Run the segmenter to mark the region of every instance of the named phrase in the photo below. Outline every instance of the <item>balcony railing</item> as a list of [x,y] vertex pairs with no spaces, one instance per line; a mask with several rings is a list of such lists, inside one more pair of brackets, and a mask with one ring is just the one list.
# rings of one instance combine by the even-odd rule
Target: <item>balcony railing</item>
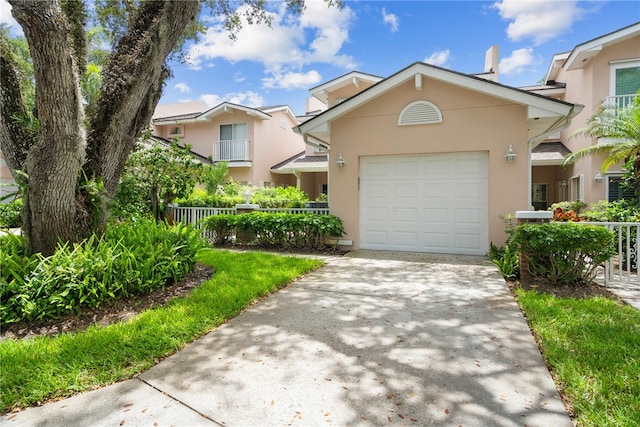
[[213,161],[250,161],[249,156],[249,141],[245,139],[240,139],[234,140],[213,141]]
[[610,105],[616,108],[623,108],[628,106],[632,104],[637,95],[635,94],[631,94],[627,95],[619,95],[606,97],[603,102],[603,105]]

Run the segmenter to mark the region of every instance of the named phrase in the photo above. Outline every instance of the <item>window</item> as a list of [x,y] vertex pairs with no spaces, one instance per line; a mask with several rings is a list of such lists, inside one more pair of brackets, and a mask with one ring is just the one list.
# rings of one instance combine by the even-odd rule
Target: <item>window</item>
[[237,123],[235,124],[226,124],[220,126],[220,141],[243,140],[247,140],[247,127],[246,123]]
[[182,128],[178,126],[177,126],[170,129],[169,134],[171,136],[179,136],[183,134]]
[[584,196],[583,179],[583,175],[578,175],[570,178],[569,183],[569,201],[583,201]]
[[624,181],[622,175],[607,175],[607,186],[606,190],[607,194],[607,200],[611,202],[623,199],[628,200],[632,200],[636,198],[635,192],[633,188],[629,188],[623,185],[622,185]]
[[615,105],[619,107],[623,107],[630,104],[632,99],[640,88],[640,61],[626,61],[623,62],[612,64],[611,73],[611,89],[610,93],[615,96]]
[[532,204],[535,210],[546,210],[548,207],[548,184],[532,184]]

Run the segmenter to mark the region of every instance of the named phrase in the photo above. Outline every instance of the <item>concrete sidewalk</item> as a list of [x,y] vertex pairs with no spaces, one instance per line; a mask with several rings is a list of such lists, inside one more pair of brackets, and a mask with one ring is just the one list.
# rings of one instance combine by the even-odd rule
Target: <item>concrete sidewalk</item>
[[134,379],[54,403],[1,417],[2,426],[129,426],[136,425],[313,426],[449,425],[478,426],[572,426],[526,323],[497,268],[482,258],[437,256],[422,254],[359,251],[328,261],[327,265],[275,294]]

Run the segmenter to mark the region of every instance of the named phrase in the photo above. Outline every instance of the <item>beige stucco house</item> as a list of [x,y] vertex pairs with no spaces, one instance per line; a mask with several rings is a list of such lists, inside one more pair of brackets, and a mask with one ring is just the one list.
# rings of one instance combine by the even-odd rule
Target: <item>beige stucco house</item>
[[[325,88],[329,109],[302,123],[296,129],[308,145],[328,151],[328,188],[330,211],[344,221],[346,235],[341,243],[352,250],[356,248],[484,255],[492,242],[500,245],[505,241],[504,224],[499,216],[521,210],[528,210],[531,205],[531,151],[536,144],[564,129],[581,110],[582,106],[495,83],[496,73],[486,68],[483,77],[463,74],[422,63],[415,63],[384,79],[366,75],[347,75]],[[494,62],[494,50],[487,55],[489,68]]]
[[[600,200],[616,200],[623,197],[619,184],[622,173],[621,164],[614,167],[603,174],[600,170],[605,155],[594,156],[582,159],[567,167],[560,166],[567,154],[596,143],[595,139],[582,136],[570,137],[577,129],[586,128],[588,120],[604,102],[618,106],[629,105],[640,88],[640,22],[578,45],[572,51],[555,55],[552,60],[543,85],[525,88],[533,92],[573,103],[584,104],[584,110],[572,120],[568,127],[550,138],[547,143],[541,144],[534,149],[532,188],[535,206],[542,209],[557,201],[568,200],[581,200],[590,205]],[[626,199],[633,194],[625,194]]]
[[214,162],[226,161],[229,168],[229,175],[234,181],[259,186],[283,186],[296,185],[296,176],[292,173],[272,173],[271,168],[285,160],[302,154],[305,150],[305,145],[301,137],[291,130],[300,123],[288,106],[280,106],[255,108],[224,102],[212,108],[207,108],[203,102],[182,103],[159,105],[152,120],[153,135],[167,139],[178,138],[181,144],[189,144],[194,153],[209,158]]

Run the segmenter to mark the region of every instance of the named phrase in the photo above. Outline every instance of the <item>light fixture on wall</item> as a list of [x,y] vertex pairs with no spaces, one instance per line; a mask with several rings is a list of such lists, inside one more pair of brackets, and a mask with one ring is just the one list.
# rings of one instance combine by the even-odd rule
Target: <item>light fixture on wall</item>
[[568,187],[568,182],[565,180],[564,180],[560,182],[560,186],[561,188],[565,188]]
[[598,173],[596,174],[594,180],[595,178],[596,183],[601,183],[603,181],[603,177],[601,173]]
[[337,160],[336,162],[339,168],[343,168],[345,164],[345,160],[342,154],[340,153],[338,156]]
[[508,150],[506,152],[505,157],[508,163],[512,163],[516,160],[517,156],[517,155],[514,150],[512,145],[510,145]]

